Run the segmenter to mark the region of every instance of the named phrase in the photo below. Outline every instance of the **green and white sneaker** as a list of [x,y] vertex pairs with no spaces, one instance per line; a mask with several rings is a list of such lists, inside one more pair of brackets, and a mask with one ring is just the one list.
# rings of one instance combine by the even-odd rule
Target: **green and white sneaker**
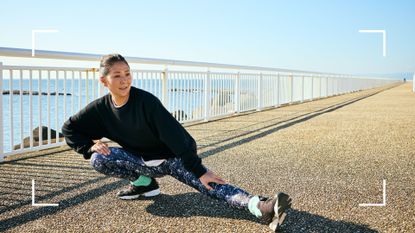
[[154,178],[151,178],[151,183],[147,186],[135,186],[131,184],[128,187],[128,188],[117,193],[117,197],[124,200],[130,200],[139,198],[140,196],[147,197],[152,197],[156,196],[160,194],[160,191],[159,186],[157,182]]

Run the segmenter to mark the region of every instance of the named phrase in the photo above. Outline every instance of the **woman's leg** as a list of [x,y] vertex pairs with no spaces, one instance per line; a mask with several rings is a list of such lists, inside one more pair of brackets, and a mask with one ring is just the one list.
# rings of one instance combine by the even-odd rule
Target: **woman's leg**
[[137,180],[140,175],[151,177],[160,177],[166,174],[160,166],[154,167],[147,167],[144,163],[141,157],[132,154],[126,151],[121,148],[110,147],[111,155],[103,155],[98,153],[94,153],[91,158],[91,165],[99,172],[109,176],[126,179],[133,181]]
[[178,180],[196,189],[200,192],[216,199],[224,201],[230,205],[230,206],[243,209],[247,209],[249,201],[252,196],[247,192],[237,187],[230,184],[223,184],[225,185],[209,183],[213,190],[209,191],[200,181],[193,173],[185,169],[182,160],[179,158],[174,158],[168,160],[160,166],[167,172],[172,176]]
[[141,158],[133,155],[120,148],[110,148],[111,154],[107,156],[98,153],[94,153],[91,159],[92,166],[99,172],[110,176],[127,179],[134,181],[141,175],[152,177],[160,177],[168,174],[188,185],[207,195],[217,199],[222,200],[234,207],[241,208],[247,208],[249,200],[252,196],[244,190],[229,184],[222,185],[218,184],[210,184],[214,189],[210,191],[206,189],[197,177],[191,172],[186,170],[181,159],[177,158],[169,159],[159,166],[153,167],[147,167]]

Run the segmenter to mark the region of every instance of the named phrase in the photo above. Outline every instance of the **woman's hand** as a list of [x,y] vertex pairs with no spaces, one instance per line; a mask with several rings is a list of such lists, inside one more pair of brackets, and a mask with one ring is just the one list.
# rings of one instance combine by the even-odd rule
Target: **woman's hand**
[[107,144],[102,142],[99,140],[98,139],[92,147],[91,146],[91,151],[93,152],[97,152],[106,156],[108,156],[111,152]]
[[212,182],[213,183],[222,184],[226,184],[226,182],[221,178],[212,172],[213,171],[208,170],[205,174],[200,177],[199,179],[201,182],[209,191],[214,189],[208,184]]

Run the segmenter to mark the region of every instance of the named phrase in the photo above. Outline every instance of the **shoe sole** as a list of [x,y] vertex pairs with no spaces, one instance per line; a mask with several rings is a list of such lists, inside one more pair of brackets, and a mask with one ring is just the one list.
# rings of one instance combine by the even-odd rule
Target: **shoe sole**
[[284,221],[286,216],[286,215],[285,211],[289,208],[291,207],[291,203],[292,199],[287,194],[280,192],[275,197],[277,200],[274,206],[274,210],[275,214],[273,218],[271,224],[270,222],[269,226],[272,231],[277,232]]
[[160,194],[160,189],[157,189],[141,194],[129,196],[123,196],[119,197],[119,199],[126,200],[131,200],[139,198],[140,196],[147,197],[152,197],[156,196]]

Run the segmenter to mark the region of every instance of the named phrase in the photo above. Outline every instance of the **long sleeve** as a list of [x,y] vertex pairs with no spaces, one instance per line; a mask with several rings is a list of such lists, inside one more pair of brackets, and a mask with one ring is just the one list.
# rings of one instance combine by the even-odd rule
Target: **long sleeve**
[[99,123],[100,119],[93,106],[91,104],[86,107],[73,116],[70,117],[64,124],[62,128],[62,132],[65,138],[67,144],[77,152],[83,155],[84,159],[89,159],[93,153],[89,150],[94,143],[93,140],[98,139],[104,137],[102,128]]
[[152,128],[156,131],[155,133],[164,144],[166,144],[175,155],[182,158],[185,168],[190,171],[194,173],[198,178],[202,176],[207,170],[202,164],[201,159],[197,155],[197,148],[195,140],[191,136],[177,120],[167,111],[159,100],[155,98],[156,99],[152,104],[150,113],[148,119]]

